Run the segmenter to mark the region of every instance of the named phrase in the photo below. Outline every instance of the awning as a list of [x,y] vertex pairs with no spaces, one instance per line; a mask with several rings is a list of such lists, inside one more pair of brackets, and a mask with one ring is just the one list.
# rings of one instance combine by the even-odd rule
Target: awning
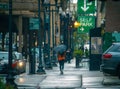
[[[0,15],[0,32],[9,32],[9,16],[7,15]],[[17,27],[13,19],[15,18],[11,17],[13,18],[12,21],[12,32],[13,32],[17,33],[18,31]]]

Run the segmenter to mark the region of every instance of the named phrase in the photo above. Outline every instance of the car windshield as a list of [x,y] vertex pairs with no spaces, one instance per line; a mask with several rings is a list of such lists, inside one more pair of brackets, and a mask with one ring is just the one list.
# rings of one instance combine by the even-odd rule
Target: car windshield
[[18,53],[19,54],[16,54],[17,59],[22,59],[22,54]]
[[13,59],[17,59],[17,57],[14,53],[13,55]]
[[108,50],[110,52],[120,52],[120,46],[118,45],[113,44]]

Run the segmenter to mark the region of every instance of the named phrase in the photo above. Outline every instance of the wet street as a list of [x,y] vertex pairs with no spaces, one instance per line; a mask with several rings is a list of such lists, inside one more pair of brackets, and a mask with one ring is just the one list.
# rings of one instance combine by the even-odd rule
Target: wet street
[[54,66],[52,70],[46,70],[46,74],[41,75],[37,74],[31,74],[33,75],[26,73],[16,77],[16,82],[18,86],[19,89],[120,89],[120,80],[118,78],[114,77],[106,76],[108,77],[103,76],[103,74],[101,72],[97,71],[89,71],[88,63],[86,62],[80,64],[80,68],[75,68],[75,63],[74,58],[70,64],[66,63],[65,62],[65,67],[64,74],[62,75],[60,75],[59,68]]
[[[120,75],[120,0],[0,0],[0,61],[0,72],[1,70],[0,78],[3,83],[3,87],[7,85],[17,85],[18,89],[120,89],[120,80],[118,77],[110,76],[105,76],[101,71],[105,70],[104,73],[110,73],[114,74],[114,72]],[[57,62],[58,59],[62,60],[64,59],[68,61],[72,58],[71,63],[65,63],[64,73],[60,74],[59,66]],[[115,49],[111,47],[116,44]],[[22,73],[24,74],[16,75],[16,73]],[[57,63],[56,66],[54,66],[54,63]],[[2,74],[2,72],[7,74],[8,75]],[[2,85],[0,85],[0,89],[1,89]],[[62,73],[62,68],[60,72]]]

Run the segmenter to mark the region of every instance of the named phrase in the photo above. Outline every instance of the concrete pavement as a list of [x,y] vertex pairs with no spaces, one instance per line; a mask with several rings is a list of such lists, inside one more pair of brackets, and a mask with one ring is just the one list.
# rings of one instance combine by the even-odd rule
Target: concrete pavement
[[21,89],[108,89],[106,88],[111,89],[120,89],[120,87],[119,86],[115,86],[114,88],[107,87],[102,83],[107,83],[109,82],[104,80],[106,80],[101,72],[97,71],[89,71],[89,66],[88,62],[86,62],[80,63],[81,68],[75,68],[75,59],[73,59],[70,64],[66,63],[65,64],[64,74],[62,75],[60,75],[59,67],[53,67],[53,69],[51,70],[45,70],[46,72],[47,73],[42,75],[36,74],[29,75],[28,73],[23,74],[19,76],[16,76],[16,80],[14,81],[18,84],[18,88]]
[[72,64],[65,63],[65,68],[64,73],[62,76],[60,73],[58,65],[57,67],[53,67],[53,69],[51,70],[46,70],[46,74],[41,75],[37,74],[34,74],[30,75],[26,73],[19,76],[17,76],[15,81],[17,84],[19,88],[20,89],[22,89],[24,87],[36,88],[37,89],[37,87],[40,87],[40,89],[45,89],[52,88],[50,89],[58,88],[65,89],[69,88],[70,89],[77,88],[81,88],[82,82],[81,83],[82,76],[79,72],[80,68],[78,69],[75,68],[75,64],[73,59],[71,63]]

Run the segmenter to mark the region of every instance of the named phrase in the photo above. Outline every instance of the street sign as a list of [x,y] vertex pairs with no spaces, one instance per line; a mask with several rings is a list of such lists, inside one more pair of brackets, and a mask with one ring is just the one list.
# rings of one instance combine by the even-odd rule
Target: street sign
[[9,5],[5,3],[0,3],[0,9],[8,9],[9,7]]
[[79,16],[78,19],[78,23],[79,21],[81,25],[80,26],[78,29],[78,33],[88,33],[90,29],[95,27],[95,17],[93,16]]
[[77,6],[77,10],[78,14],[87,14],[94,13],[96,9],[96,5],[94,4],[97,2],[94,1],[88,2],[88,0],[78,0]]
[[38,30],[39,28],[39,19],[37,18],[30,18],[29,21],[29,29],[32,30]]

